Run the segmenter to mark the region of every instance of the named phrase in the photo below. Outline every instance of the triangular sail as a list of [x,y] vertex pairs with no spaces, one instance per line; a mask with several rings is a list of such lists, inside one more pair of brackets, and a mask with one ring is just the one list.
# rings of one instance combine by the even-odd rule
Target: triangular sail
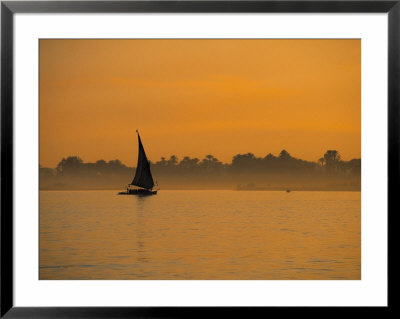
[[154,187],[154,183],[150,169],[150,164],[146,156],[140,137],[139,133],[137,131],[138,135],[138,145],[139,143],[138,159],[135,177],[134,178],[131,184],[137,186],[148,189],[152,189]]

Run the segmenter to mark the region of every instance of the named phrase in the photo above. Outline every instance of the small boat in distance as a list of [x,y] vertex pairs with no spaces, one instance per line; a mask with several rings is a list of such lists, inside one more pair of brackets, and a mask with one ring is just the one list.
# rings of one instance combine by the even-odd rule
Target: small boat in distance
[[[150,164],[146,156],[141,140],[138,130],[136,130],[138,137],[138,143],[139,147],[138,154],[138,159],[136,171],[133,181],[127,187],[126,191],[117,193],[120,195],[153,195],[157,194],[157,190],[154,190],[154,183],[152,175],[150,169]],[[140,188],[132,188],[132,186],[136,186]]]

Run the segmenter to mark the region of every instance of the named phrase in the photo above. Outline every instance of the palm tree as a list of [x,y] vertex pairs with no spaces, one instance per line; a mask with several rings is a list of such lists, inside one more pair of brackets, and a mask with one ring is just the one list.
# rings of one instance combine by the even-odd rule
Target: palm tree
[[176,166],[178,162],[178,160],[177,156],[173,155],[171,155],[169,160],[168,161],[168,166]]
[[56,169],[58,173],[78,173],[80,169],[83,165],[83,162],[81,158],[77,156],[70,156],[62,159],[57,166]]
[[291,157],[291,156],[286,150],[282,150],[279,155],[280,160],[281,159],[285,159],[283,160],[287,159],[290,159]]
[[336,150],[328,150],[324,155],[324,159],[326,168],[331,171],[333,170],[337,170],[338,167],[340,162],[341,157],[338,151]]

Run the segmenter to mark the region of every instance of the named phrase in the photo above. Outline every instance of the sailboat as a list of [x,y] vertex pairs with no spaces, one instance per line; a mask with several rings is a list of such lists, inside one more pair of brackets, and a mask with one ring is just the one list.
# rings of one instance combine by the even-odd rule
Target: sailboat
[[[150,168],[150,164],[146,156],[140,136],[138,130],[136,130],[138,137],[138,148],[139,146],[138,155],[138,160],[137,164],[136,171],[133,181],[127,187],[126,191],[117,193],[120,195],[153,195],[157,194],[157,190],[154,190],[154,183]],[[139,188],[132,188],[132,186],[136,186]]]

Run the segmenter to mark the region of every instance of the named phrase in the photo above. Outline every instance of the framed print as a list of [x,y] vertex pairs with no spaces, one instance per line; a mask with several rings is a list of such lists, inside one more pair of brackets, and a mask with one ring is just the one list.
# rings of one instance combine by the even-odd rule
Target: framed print
[[1,1],[1,317],[190,317],[198,315],[282,311],[312,311],[318,307],[378,307],[386,311],[392,305],[389,282],[389,218],[396,211],[399,180],[399,35],[400,3],[391,1]]

